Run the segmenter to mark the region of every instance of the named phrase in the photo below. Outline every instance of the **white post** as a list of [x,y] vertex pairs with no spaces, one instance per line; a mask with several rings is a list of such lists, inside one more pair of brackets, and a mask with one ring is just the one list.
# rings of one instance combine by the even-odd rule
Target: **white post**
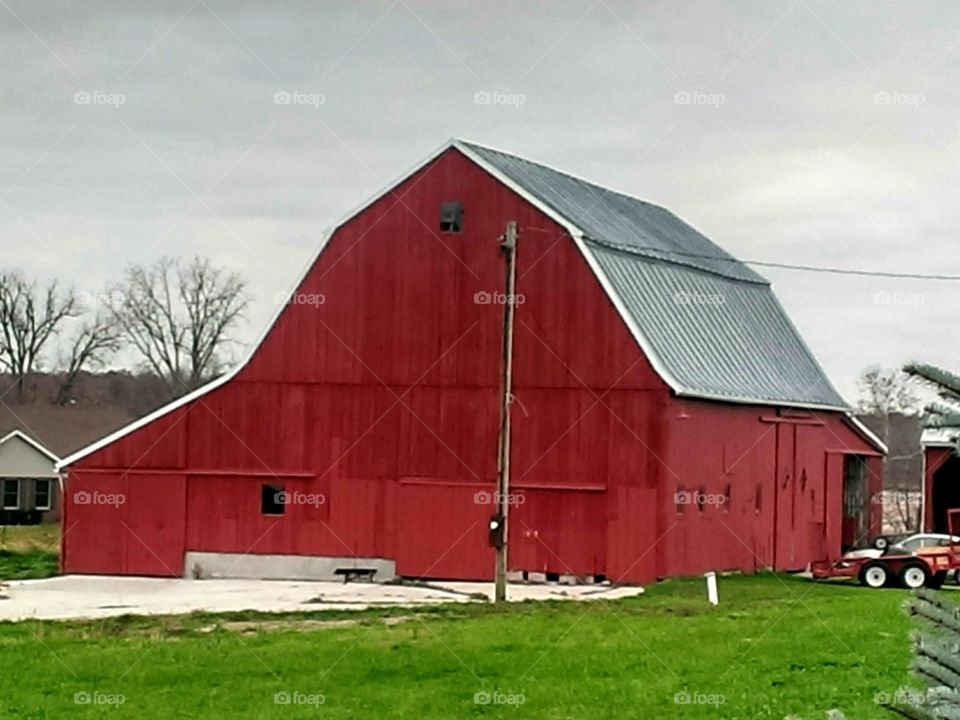
[[707,590],[708,600],[712,606],[716,606],[719,602],[717,580],[716,573],[712,571],[704,574],[707,582]]

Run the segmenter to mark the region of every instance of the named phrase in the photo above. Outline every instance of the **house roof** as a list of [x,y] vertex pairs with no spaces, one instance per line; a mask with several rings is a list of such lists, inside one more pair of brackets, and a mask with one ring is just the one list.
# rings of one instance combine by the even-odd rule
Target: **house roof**
[[783,405],[847,411],[849,407],[834,388],[775,297],[768,281],[664,208],[601,187],[541,165],[472,143],[456,142],[459,149],[547,211],[567,227],[658,373],[680,395],[733,402]]
[[[314,258],[289,291],[295,293],[337,229],[440,155],[453,147],[564,227],[569,233],[656,372],[678,395],[730,402],[802,407],[845,412],[849,423],[883,453],[887,447],[849,411],[773,295],[769,282],[666,209],[500,151],[455,139],[446,143],[327,230]],[[57,466],[60,470],[229,382],[244,368],[279,318],[285,305],[279,303],[273,318],[242,361],[221,377],[63,459]],[[692,302],[677,300],[680,291]],[[713,304],[703,300],[715,295]]]
[[925,447],[956,447],[960,438],[960,427],[938,426],[940,427],[924,427],[921,436],[921,444]]
[[46,457],[54,463],[58,463],[61,459],[37,441],[18,429],[16,429],[3,436],[0,440],[0,446],[16,438],[26,443],[31,447]]

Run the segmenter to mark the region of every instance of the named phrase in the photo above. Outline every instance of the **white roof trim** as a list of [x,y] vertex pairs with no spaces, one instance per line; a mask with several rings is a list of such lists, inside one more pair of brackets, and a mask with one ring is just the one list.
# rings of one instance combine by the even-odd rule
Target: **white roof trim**
[[[609,279],[586,245],[584,231],[567,218],[554,210],[479,156],[465,143],[452,139],[435,150],[425,159],[394,180],[369,199],[352,210],[327,231],[317,251],[289,293],[288,298],[298,289],[319,258],[335,231],[451,147],[456,149],[482,169],[567,230],[573,241],[649,362],[664,382],[679,396],[712,400],[731,403],[781,406],[847,412],[847,408],[823,405],[720,396],[714,396],[683,387],[664,365],[614,289]],[[273,318],[242,360],[231,371],[214,381],[163,407],[60,461],[56,467],[60,470],[97,451],[161,417],[209,393],[233,379],[250,361],[253,355],[264,341],[286,307],[285,303],[279,306]],[[886,447],[864,427],[866,436],[880,447]]]
[[29,445],[55,463],[60,463],[60,458],[44,446],[20,430],[15,429],[0,439],[0,445],[2,445],[11,439],[16,437],[28,443]]
[[869,440],[884,454],[889,454],[889,447],[860,420],[851,412],[847,412],[846,414],[851,424],[864,436]]
[[942,426],[944,427],[927,427],[922,430],[921,439],[921,445],[924,447],[957,447],[953,439],[960,435],[960,427]]

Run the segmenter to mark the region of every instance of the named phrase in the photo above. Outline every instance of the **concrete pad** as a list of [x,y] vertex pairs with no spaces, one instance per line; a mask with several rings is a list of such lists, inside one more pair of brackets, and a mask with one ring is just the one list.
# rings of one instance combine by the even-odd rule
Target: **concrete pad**
[[[494,584],[459,582],[414,586],[355,582],[285,581],[238,579],[196,580],[106,576],[68,575],[48,579],[11,582],[4,588],[5,599],[0,599],[0,620],[104,618],[128,614],[145,615],[164,615],[190,613],[195,611],[224,612],[248,610],[271,612],[309,611],[329,609],[360,609],[395,606],[405,607],[443,603],[474,602],[478,593],[492,599]],[[509,585],[508,596],[510,600],[593,600],[632,596],[643,592],[642,588],[613,588],[609,586],[517,585]]]
[[[637,596],[644,593],[644,588],[637,586],[588,585],[543,584],[518,584],[508,584],[507,593],[508,601],[519,602],[530,600],[571,600],[576,601],[611,600]],[[483,594],[492,601],[494,593],[494,585],[490,583],[464,582],[436,582],[432,586],[464,594]]]

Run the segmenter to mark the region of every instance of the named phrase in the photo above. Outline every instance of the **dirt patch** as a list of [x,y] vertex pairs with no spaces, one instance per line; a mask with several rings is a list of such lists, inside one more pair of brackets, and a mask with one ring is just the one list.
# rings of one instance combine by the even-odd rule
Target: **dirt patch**
[[[305,619],[285,619],[281,620],[245,621],[229,621],[201,627],[196,630],[200,633],[211,633],[218,629],[222,629],[241,634],[246,634],[287,630],[293,630],[303,632],[356,626],[370,623],[370,619],[345,619],[327,620]],[[374,623],[386,626],[395,626],[413,620],[415,616],[395,616],[377,619]]]

